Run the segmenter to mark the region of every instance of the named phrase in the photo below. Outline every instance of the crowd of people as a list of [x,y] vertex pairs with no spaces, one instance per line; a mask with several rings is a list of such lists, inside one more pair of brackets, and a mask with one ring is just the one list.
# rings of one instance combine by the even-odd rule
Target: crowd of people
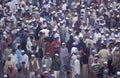
[[2,0],[0,6],[0,63],[3,64],[4,72],[3,78],[120,78],[120,0],[12,0],[7,2]]

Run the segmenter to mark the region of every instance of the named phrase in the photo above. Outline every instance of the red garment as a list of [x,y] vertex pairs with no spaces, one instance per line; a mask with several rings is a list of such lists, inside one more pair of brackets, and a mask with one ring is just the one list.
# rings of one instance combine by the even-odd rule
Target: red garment
[[57,53],[60,51],[60,42],[58,41],[53,41],[52,43],[54,52]]
[[45,47],[45,52],[48,52],[50,55],[50,57],[53,57],[54,55],[53,47],[51,43],[50,42],[46,42]]
[[12,67],[10,68],[8,68],[7,73],[10,78],[14,78],[17,72],[17,70]]

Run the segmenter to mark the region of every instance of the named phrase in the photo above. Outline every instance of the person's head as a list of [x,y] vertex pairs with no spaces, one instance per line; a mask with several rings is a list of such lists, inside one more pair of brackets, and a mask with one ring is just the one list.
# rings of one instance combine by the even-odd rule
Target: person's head
[[59,54],[57,52],[55,55],[55,58],[59,58]]
[[7,57],[7,61],[11,61],[11,57]]
[[21,48],[19,44],[17,48],[18,49],[20,50]]
[[63,41],[62,46],[62,48],[65,48],[66,45]]
[[21,50],[22,55],[26,54],[25,53],[25,51],[23,50]]
[[58,41],[59,37],[57,37],[53,39],[56,41]]
[[34,58],[35,60],[35,55],[33,53],[31,56],[32,61]]
[[106,60],[104,63],[103,61],[103,66],[106,67],[108,66],[108,62]]
[[12,54],[15,54],[16,53],[14,48],[12,51]]
[[49,57],[50,53],[49,55],[49,52],[46,52],[46,57]]

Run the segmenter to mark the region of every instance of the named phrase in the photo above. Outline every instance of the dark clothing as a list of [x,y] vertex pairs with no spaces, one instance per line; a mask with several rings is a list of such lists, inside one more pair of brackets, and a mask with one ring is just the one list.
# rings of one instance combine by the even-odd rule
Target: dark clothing
[[56,70],[56,71],[60,70],[61,64],[60,59],[56,59],[54,58],[52,62],[51,68],[52,70]]
[[66,46],[68,48],[68,52],[71,52],[71,48],[73,47],[73,43],[74,41],[73,36],[70,36],[70,38],[67,43]]
[[88,60],[89,58],[87,55],[83,55],[81,58],[82,65],[83,64],[88,64]]

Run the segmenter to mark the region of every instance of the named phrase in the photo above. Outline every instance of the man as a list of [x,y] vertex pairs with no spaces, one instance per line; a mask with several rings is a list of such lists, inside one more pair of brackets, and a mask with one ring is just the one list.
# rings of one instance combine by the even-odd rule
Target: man
[[81,57],[82,69],[83,74],[83,78],[87,78],[88,76],[88,63],[89,57],[84,51],[83,54]]
[[35,71],[38,71],[40,69],[39,64],[37,58],[36,60],[34,53],[33,55],[32,53],[31,58],[29,62],[29,68],[30,76],[29,74],[30,78],[32,78],[32,77],[35,73]]
[[9,44],[8,46],[4,51],[4,60],[6,61],[8,56],[11,54],[12,50]]
[[98,52],[101,62],[101,65],[104,61],[108,61],[109,54],[110,56],[109,50],[106,49],[106,45],[102,45],[102,49]]
[[21,62],[22,58],[21,49],[20,51],[21,48],[22,47],[18,46],[16,51],[17,59],[17,68],[19,72],[21,68]]
[[[61,69],[62,73],[64,73],[67,71],[65,70],[69,68],[68,55],[68,48],[67,50],[66,45],[63,41],[61,48],[60,49],[60,57],[61,65]],[[65,78],[65,74],[63,75]]]
[[52,43],[54,51],[54,53],[58,53],[59,55],[60,50],[60,46],[59,37],[56,37]]
[[17,60],[17,55],[15,54],[15,50],[13,48],[12,53],[7,57],[10,57],[12,62],[14,62],[15,65],[17,65],[18,59]]
[[51,58],[49,53],[48,52],[44,55],[46,56],[43,56],[42,61],[42,65],[46,65],[47,68],[50,69],[52,62],[52,58]]
[[[75,78],[80,78],[80,59],[79,61],[80,57],[78,55],[74,62],[75,75]],[[87,77],[86,76],[86,78],[87,78]]]
[[56,52],[55,57],[52,62],[51,69],[55,75],[55,78],[59,78],[60,76],[60,72],[61,62],[59,58],[59,53],[58,55]]
[[24,50],[21,50],[22,56],[21,65],[24,61],[25,63],[25,68],[29,69],[28,68],[28,63],[29,65],[28,61],[29,63],[29,58],[27,54],[26,54]]
[[66,47],[65,43],[62,43],[62,47],[60,49],[60,55],[61,65],[64,66],[66,65],[68,53],[68,49]]

